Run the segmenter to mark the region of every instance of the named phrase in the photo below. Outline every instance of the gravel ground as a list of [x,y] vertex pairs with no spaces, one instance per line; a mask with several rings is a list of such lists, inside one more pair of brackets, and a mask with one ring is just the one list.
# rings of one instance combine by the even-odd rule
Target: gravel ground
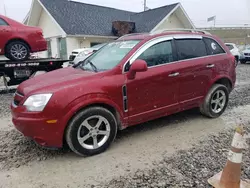
[[[203,141],[199,143],[191,149],[187,151],[183,150],[178,152],[172,157],[165,157],[160,163],[155,163],[155,167],[153,169],[139,170],[135,173],[125,177],[120,177],[116,178],[105,184],[99,185],[95,188],[135,188],[139,187],[152,188],[164,188],[168,187],[175,188],[183,188],[190,187],[207,188],[212,187],[208,185],[207,180],[214,175],[222,170],[226,162],[228,151],[231,142],[235,131],[231,130],[220,133],[217,135],[211,135],[208,139]],[[250,179],[250,150],[245,150],[244,155],[244,165],[242,171],[242,179]],[[249,124],[245,126],[250,130],[250,121]],[[248,145],[250,144],[250,140],[248,140]]]
[[[228,131],[219,134],[219,136],[211,136],[206,140],[201,143],[197,144],[197,146],[188,151],[180,151],[171,157],[165,156],[163,161],[155,163],[153,168],[138,171],[128,176],[122,176],[117,178],[96,187],[111,187],[130,187],[128,188],[138,187],[209,187],[206,182],[208,178],[221,170],[225,162],[227,151],[232,138],[233,133],[232,131]],[[9,126],[4,127],[0,127],[0,170],[6,170],[18,168],[33,161],[45,161],[63,155],[69,151],[63,150],[51,151],[37,146],[31,141]],[[235,90],[231,93],[229,105],[227,113],[235,107],[250,104],[250,65],[240,65],[237,69],[237,74],[238,82]],[[13,95],[14,89],[12,89],[10,94],[6,94],[5,91],[0,89],[0,126],[3,124],[10,124],[5,119],[10,119],[10,111],[9,106]],[[179,122],[190,120],[190,116],[184,115],[194,113],[189,111],[184,113],[178,114],[169,119],[173,123],[181,123]],[[244,163],[243,178],[250,178],[250,155],[249,151],[245,155]],[[130,129],[124,130],[122,134],[119,134],[117,139],[119,143],[119,137],[125,137],[127,133],[135,132],[142,129],[139,125]],[[250,127],[250,123],[245,124]],[[152,129],[148,127],[146,129]]]
[[0,133],[0,139],[2,140],[0,143],[0,169],[9,169],[13,167],[18,168],[23,165],[27,164],[28,162],[36,160],[38,161],[42,161],[65,154],[68,151],[64,150],[53,150],[43,149],[42,147],[38,146],[32,141],[27,138],[23,137],[24,136],[15,130],[13,129],[11,130],[6,130],[8,131],[1,130]]

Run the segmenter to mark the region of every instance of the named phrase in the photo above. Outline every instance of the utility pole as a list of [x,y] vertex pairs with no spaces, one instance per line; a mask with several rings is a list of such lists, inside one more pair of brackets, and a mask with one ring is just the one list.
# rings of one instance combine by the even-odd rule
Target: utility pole
[[146,0],[144,0],[144,5],[143,3],[144,7],[144,11],[148,10],[147,9],[147,4]]
[[4,11],[4,15],[7,16],[5,4],[4,0],[3,1],[3,5]]

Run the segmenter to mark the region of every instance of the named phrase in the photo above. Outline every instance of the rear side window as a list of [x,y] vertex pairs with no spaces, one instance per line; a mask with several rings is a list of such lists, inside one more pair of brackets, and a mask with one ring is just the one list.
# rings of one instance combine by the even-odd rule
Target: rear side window
[[221,54],[225,53],[225,52],[221,46],[214,40],[209,38],[204,38],[204,40],[207,46],[208,50],[208,54],[211,55]]
[[0,18],[0,26],[7,26],[9,24],[7,22]]
[[234,48],[233,45],[226,44],[226,45],[230,51],[231,50]]
[[177,52],[179,60],[182,60],[196,58],[200,57],[207,56],[207,53],[205,43],[200,39],[177,39],[176,41],[175,39],[176,49],[177,47]]

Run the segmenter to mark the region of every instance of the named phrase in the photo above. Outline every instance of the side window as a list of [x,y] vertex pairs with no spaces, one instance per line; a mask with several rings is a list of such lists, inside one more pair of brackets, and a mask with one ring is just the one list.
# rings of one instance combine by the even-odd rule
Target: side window
[[200,39],[177,39],[176,41],[175,39],[176,49],[177,47],[177,52],[179,60],[182,60],[196,58],[200,57],[207,56],[207,53],[205,43]]
[[0,26],[7,26],[9,24],[7,22],[0,18]]
[[211,55],[222,54],[226,52],[222,49],[222,48],[215,40],[208,38],[204,38],[204,42],[206,43],[208,51],[208,54]]
[[149,67],[169,63],[174,61],[173,54],[172,46],[171,41],[165,41],[158,43],[150,47],[141,54],[137,59],[141,59],[146,61],[148,66]]

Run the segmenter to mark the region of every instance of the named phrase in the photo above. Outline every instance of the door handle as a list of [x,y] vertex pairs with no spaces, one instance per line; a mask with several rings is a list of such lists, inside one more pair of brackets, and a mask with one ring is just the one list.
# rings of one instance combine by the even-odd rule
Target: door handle
[[178,72],[173,73],[169,74],[169,77],[175,77],[179,75],[181,73]]
[[216,65],[212,64],[209,64],[205,67],[210,68],[212,68]]

